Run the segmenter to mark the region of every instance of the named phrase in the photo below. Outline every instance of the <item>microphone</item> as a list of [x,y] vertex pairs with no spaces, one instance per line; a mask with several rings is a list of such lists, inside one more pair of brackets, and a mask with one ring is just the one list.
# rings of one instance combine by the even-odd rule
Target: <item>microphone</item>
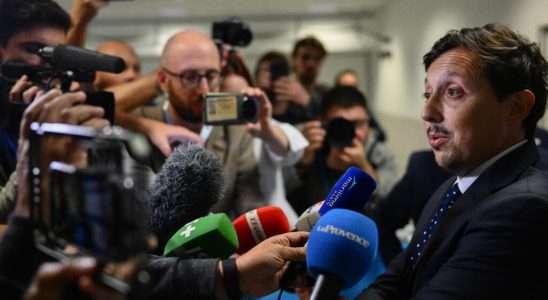
[[222,165],[212,153],[195,144],[187,143],[176,147],[173,152],[167,159],[151,184],[149,206],[149,226],[151,230],[158,237],[159,243],[163,246],[170,237],[185,224],[200,217],[207,215],[214,204],[222,197],[225,186],[225,174]]
[[376,256],[378,241],[378,234],[376,225],[371,219],[359,213],[344,209],[333,209],[322,216],[311,232],[308,242],[306,260],[309,273],[317,279],[310,297],[311,300],[336,299],[341,289],[349,288],[363,278],[371,266]]
[[236,253],[243,254],[264,240],[272,236],[285,233],[290,231],[290,226],[287,218],[282,209],[276,206],[267,206],[246,213],[240,216],[232,222],[237,234],[239,247]]
[[305,231],[310,232],[315,224],[318,220],[320,218],[319,211],[325,201],[319,201],[306,209],[299,217],[295,225],[295,231]]
[[[310,231],[321,217],[333,208],[341,208],[359,211],[364,207],[376,187],[376,183],[373,178],[361,169],[354,167],[350,167],[344,173],[330,191],[324,202],[319,202],[307,209],[299,218],[295,226],[296,230],[301,231]],[[297,276],[301,275],[304,268],[304,263],[300,263],[292,262],[280,280],[280,287],[288,287],[294,281]]]
[[64,44],[60,44],[52,47],[48,46],[44,47],[38,50],[37,54],[42,57],[49,60],[52,66],[63,69],[82,69],[115,73],[121,73],[126,67],[124,60],[120,57],[108,55],[96,51]]
[[175,256],[185,258],[218,258],[225,259],[234,253],[238,246],[238,239],[235,230],[226,214],[222,213],[218,213],[199,218],[186,224],[175,233],[168,241],[164,249],[164,256]]
[[356,167],[349,167],[345,173],[340,178],[330,191],[319,211],[320,217],[333,208],[343,208],[356,211],[360,211],[365,205],[367,201],[376,188],[376,183],[374,179],[365,172]]
[[365,172],[358,168],[354,167],[349,167],[332,188],[324,201],[314,204],[301,214],[295,226],[298,231],[310,231],[319,218],[328,211],[334,208],[341,208],[359,211],[364,207],[367,201],[376,188],[376,183],[374,179]]

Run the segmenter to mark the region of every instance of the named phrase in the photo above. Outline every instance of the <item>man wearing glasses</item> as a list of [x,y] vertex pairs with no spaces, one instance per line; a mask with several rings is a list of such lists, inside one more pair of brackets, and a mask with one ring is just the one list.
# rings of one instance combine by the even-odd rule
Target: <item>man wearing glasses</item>
[[[161,89],[165,92],[167,99],[157,107],[144,107],[139,109],[138,113],[145,117],[161,121],[167,124],[181,126],[199,135],[204,142],[205,148],[214,153],[223,165],[227,176],[227,185],[224,197],[211,210],[217,212],[227,212],[231,217],[235,217],[249,210],[266,205],[259,190],[257,166],[253,155],[252,136],[246,132],[245,127],[240,125],[222,126],[214,126],[204,125],[202,121],[203,101],[202,97],[205,93],[218,91],[221,82],[219,53],[215,44],[211,39],[197,31],[184,31],[176,34],[169,39],[162,54],[157,79]],[[151,164],[154,170],[158,171],[166,158],[158,151],[157,159]],[[176,144],[184,141],[171,141]]]

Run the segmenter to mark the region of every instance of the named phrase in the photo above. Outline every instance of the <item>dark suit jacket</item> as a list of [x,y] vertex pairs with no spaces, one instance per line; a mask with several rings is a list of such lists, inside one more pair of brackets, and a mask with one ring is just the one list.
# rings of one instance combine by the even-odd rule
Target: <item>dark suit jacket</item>
[[405,174],[388,195],[380,200],[374,209],[371,216],[377,224],[379,232],[379,251],[386,265],[391,261],[402,251],[401,244],[395,234],[396,230],[406,225],[410,218],[416,223],[425,205],[430,197],[442,183],[452,175],[441,168],[437,164],[432,150],[425,150],[412,153],[409,159]]
[[439,206],[441,197],[455,178],[450,178],[433,195],[426,206],[417,225],[417,230],[408,249],[400,254],[389,266],[385,274],[381,275],[358,299],[542,299],[548,299],[548,203],[548,175],[538,168],[539,155],[536,148],[531,141],[501,158],[484,172],[461,197],[441,221],[426,245],[415,269],[409,274],[405,274],[405,266],[411,253],[410,248],[417,243],[420,229],[424,228]]

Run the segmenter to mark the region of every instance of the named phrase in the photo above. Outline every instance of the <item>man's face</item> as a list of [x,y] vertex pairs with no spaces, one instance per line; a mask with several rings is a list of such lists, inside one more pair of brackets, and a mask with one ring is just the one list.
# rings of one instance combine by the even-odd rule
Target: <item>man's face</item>
[[505,124],[505,117],[508,113],[508,103],[498,101],[492,88],[472,53],[462,48],[458,48],[446,52],[434,61],[428,69],[425,84],[425,102],[422,113],[423,124],[427,134],[430,145],[434,151],[437,163],[443,168],[459,175],[464,175],[507,147],[508,130]]
[[307,82],[314,82],[319,72],[323,58],[322,57],[322,53],[317,49],[313,47],[308,47],[305,46],[298,48],[295,56],[293,59],[293,64],[295,72],[300,81]]
[[10,39],[5,47],[0,44],[0,57],[2,62],[21,62],[35,65],[44,64],[44,60],[42,58],[35,54],[35,51],[45,46],[53,46],[64,43],[66,35],[63,29],[56,27],[43,27],[37,27],[20,33],[14,36]]
[[141,67],[139,59],[135,53],[131,48],[124,46],[115,46],[98,52],[101,52],[110,55],[118,56],[122,58],[126,64],[126,68],[120,73],[97,72],[96,77],[96,85],[100,88],[105,88],[132,81],[136,79],[140,74]]
[[337,106],[331,107],[327,112],[325,116],[325,121],[329,121],[334,119],[338,117],[341,117],[349,121],[354,123],[355,129],[355,135],[360,141],[364,142],[366,139],[370,131],[369,120],[370,122],[369,116],[365,109],[361,106],[357,105],[349,108],[345,108]]
[[179,75],[193,72],[203,76],[215,72],[220,73],[220,64],[218,51],[212,42],[211,47],[183,47],[179,53],[170,59],[168,64],[164,65],[163,67],[173,73],[162,70],[163,74],[162,84],[168,93],[170,103],[181,118],[188,122],[198,123],[202,122],[203,102],[203,95],[209,92],[215,92],[219,90],[220,80],[214,84],[210,84],[206,78],[202,77],[194,84],[189,85],[184,83]]

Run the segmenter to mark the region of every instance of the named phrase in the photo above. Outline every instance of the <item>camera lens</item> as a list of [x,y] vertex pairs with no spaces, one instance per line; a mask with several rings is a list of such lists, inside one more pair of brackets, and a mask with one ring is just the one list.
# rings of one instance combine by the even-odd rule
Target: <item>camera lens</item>
[[335,147],[341,148],[351,146],[353,140],[355,136],[355,128],[353,123],[341,117],[338,117],[328,122],[326,128],[326,141],[331,145]]
[[252,122],[256,122],[258,118],[258,99],[255,97],[248,97],[247,100],[243,101],[241,105],[241,115],[244,121]]

